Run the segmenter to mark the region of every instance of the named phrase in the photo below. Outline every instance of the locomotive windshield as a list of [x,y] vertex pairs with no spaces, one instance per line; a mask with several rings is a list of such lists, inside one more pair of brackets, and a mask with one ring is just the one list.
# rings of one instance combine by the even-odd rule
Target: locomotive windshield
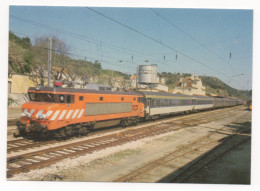
[[32,92],[28,93],[29,95],[30,101],[43,102],[54,102],[54,94],[46,93],[33,93]]
[[74,95],[72,95],[60,94],[60,95],[48,93],[38,93],[30,92],[28,93],[30,100],[30,101],[41,102],[58,103],[74,103]]

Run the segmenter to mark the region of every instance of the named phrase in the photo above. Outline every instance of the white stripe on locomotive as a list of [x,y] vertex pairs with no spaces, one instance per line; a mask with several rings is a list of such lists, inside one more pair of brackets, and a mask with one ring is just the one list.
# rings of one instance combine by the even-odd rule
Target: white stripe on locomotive
[[49,117],[53,112],[54,111],[49,111],[46,113],[46,117]]
[[61,114],[58,119],[59,120],[61,120],[64,116],[66,114],[67,110],[63,110]]
[[67,113],[66,118],[66,119],[70,119],[69,118],[73,112],[75,110],[71,110]]
[[58,115],[60,112],[60,110],[57,110],[52,117],[51,120],[55,120]]
[[79,109],[77,109],[74,113],[72,117],[72,119],[74,119],[79,111]]
[[43,110],[39,110],[36,115],[37,119],[43,112]]
[[84,111],[84,109],[82,109],[79,114],[77,118],[80,118],[82,115]]
[[30,114],[30,116],[34,113],[35,109],[31,109]]

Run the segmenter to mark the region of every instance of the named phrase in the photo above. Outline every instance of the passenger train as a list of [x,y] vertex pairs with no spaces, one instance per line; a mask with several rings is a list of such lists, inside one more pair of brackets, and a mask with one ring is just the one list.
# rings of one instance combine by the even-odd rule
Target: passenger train
[[139,91],[129,92],[100,91],[84,89],[78,89],[55,87],[39,87],[29,88],[28,93],[30,101],[22,105],[22,115],[20,120],[17,124],[20,136],[53,137],[67,137],[78,134],[85,134],[94,128],[110,126],[118,124],[122,126],[134,125],[143,120],[154,119],[164,115],[174,114],[180,112],[188,112],[239,105],[244,102],[238,99],[220,98],[216,98],[205,96],[194,96],[179,94],[172,94],[165,92]]

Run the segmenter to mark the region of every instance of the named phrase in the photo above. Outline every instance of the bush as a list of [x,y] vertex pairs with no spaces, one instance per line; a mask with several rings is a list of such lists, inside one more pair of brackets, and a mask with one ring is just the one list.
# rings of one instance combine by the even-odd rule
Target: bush
[[8,107],[14,103],[18,103],[18,101],[12,98],[8,98]]

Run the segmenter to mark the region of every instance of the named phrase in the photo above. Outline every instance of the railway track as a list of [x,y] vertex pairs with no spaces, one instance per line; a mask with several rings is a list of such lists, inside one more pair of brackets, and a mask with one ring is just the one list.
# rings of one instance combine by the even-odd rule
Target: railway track
[[[218,129],[208,135],[201,137],[193,142],[188,144],[183,147],[172,152],[163,157],[149,163],[113,181],[116,182],[147,182],[142,177],[149,176],[149,174],[153,174],[152,170],[155,172],[157,168],[161,168],[169,166],[175,166],[171,169],[171,173],[157,181],[158,182],[174,183],[178,182],[182,182],[219,157],[233,149],[239,145],[245,142],[250,139],[250,136],[243,136],[241,139],[241,133],[251,131],[251,129],[246,127],[247,128],[240,128],[229,133],[227,137],[214,138],[214,135],[216,135],[220,132],[222,133],[226,131],[225,128]],[[181,167],[177,165],[180,161],[190,158],[195,153],[198,157],[190,162],[186,165]]]
[[20,139],[9,141],[7,143],[7,153],[15,152],[21,150],[29,149],[37,147],[41,147],[41,146],[50,144],[58,142],[55,140],[41,141],[37,141],[29,139],[23,138],[25,139]]
[[162,122],[150,125],[149,124],[138,128],[127,130],[123,132],[119,133],[115,133],[108,135],[72,143],[66,143],[63,145],[55,147],[27,153],[10,157],[7,158],[7,177],[11,177],[15,174],[22,172],[27,172],[34,169],[43,168],[66,158],[68,158],[83,155],[107,148],[109,147],[116,146],[132,141],[139,140],[144,138],[153,136],[169,132],[178,130],[182,128],[196,125],[205,123],[226,117],[229,117],[232,113],[236,112],[233,108],[223,109],[222,112],[211,111],[202,113],[198,113],[169,120],[169,119]]
[[[38,140],[23,138],[24,139],[20,139],[9,141],[7,143],[7,153],[15,152],[17,151],[34,148],[41,147],[41,146],[53,144],[58,142],[61,143],[62,141],[52,140]],[[200,117],[207,116],[212,113],[206,112],[202,112],[200,113],[193,113],[186,116],[176,117],[178,118],[173,118],[175,120],[179,120],[180,117],[184,121],[178,122],[177,122],[179,126],[187,124],[188,121],[189,124],[187,125],[196,125],[201,123],[205,120],[204,122],[209,122],[205,119],[201,119],[199,123],[197,119],[200,115]],[[104,129],[100,129],[98,130],[94,130],[94,131],[89,133],[89,135],[92,135],[97,133],[101,131],[104,132],[111,131],[111,130]],[[162,122],[169,119],[161,119],[157,121],[161,121]],[[120,128],[113,128],[112,131],[114,131],[118,130]],[[209,111],[212,112],[217,112],[220,110],[215,110],[213,111]],[[190,119],[187,121],[185,121],[185,117]],[[144,125],[151,123],[149,122],[145,122]],[[227,108],[224,110],[229,110],[233,108]],[[192,124],[190,120],[194,120]],[[171,118],[170,118],[171,121],[173,119]],[[67,142],[65,141],[63,141],[65,143]]]

